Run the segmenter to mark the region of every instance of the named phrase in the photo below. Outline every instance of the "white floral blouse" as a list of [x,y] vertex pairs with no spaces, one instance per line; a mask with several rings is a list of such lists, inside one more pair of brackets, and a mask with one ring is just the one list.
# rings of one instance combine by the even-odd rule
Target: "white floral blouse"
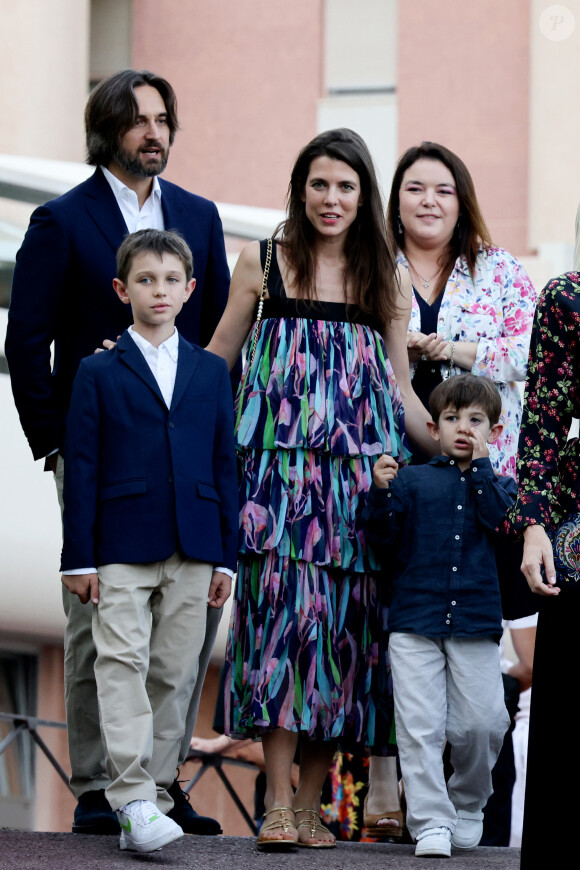
[[[520,262],[502,248],[480,249],[473,280],[464,257],[458,258],[446,286],[439,313],[437,331],[447,340],[462,342],[474,342],[478,344],[475,362],[471,372],[476,375],[485,375],[495,382],[502,398],[502,419],[504,429],[498,441],[490,447],[490,457],[493,467],[498,473],[515,477],[515,463],[521,419],[521,397],[516,381],[525,381],[532,324],[537,298],[537,294],[528,275]],[[422,331],[419,305],[414,295],[409,331]],[[463,372],[456,366],[450,373],[448,364],[443,363],[441,367],[443,377]],[[407,258],[399,251],[398,262],[408,268]],[[415,364],[411,363],[411,376],[415,375]]]

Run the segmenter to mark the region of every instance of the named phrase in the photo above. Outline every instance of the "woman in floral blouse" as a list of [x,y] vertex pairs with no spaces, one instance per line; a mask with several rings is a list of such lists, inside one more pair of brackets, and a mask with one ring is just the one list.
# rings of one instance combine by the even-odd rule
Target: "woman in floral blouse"
[[401,158],[394,175],[388,209],[389,230],[399,253],[399,264],[407,270],[413,286],[413,305],[409,327],[408,350],[414,389],[427,407],[431,390],[445,377],[467,371],[488,377],[494,381],[502,397],[503,434],[490,450],[490,458],[497,472],[515,477],[515,460],[521,415],[521,402],[517,381],[525,381],[530,335],[537,294],[522,264],[506,251],[493,245],[479,206],[469,171],[460,158],[444,146],[424,141],[420,146],[408,149]]
[[[568,439],[572,418],[580,418],[580,273],[572,272],[551,280],[545,288],[536,313],[532,337],[517,466],[519,494],[514,513],[514,526],[523,532],[525,545],[522,567],[532,591],[542,595],[535,648],[521,868],[535,868],[539,866],[566,866],[573,847],[573,838],[578,819],[577,802],[569,797],[571,788],[576,788],[580,777],[580,756],[573,728],[580,619],[580,556],[578,522],[580,510],[579,439]],[[558,554],[574,576],[557,586],[552,545],[546,531],[564,519],[571,522],[563,552],[557,546]]]
[[[517,381],[525,381],[531,328],[537,295],[524,267],[508,252],[493,245],[478,203],[471,175],[461,159],[444,146],[424,141],[420,146],[410,148],[400,157],[392,182],[387,218],[390,237],[398,251],[398,263],[404,279],[408,273],[413,288],[412,310],[407,341],[413,388],[427,409],[431,391],[444,378],[467,371],[493,379],[501,395],[503,432],[495,444],[489,446],[490,460],[498,473],[515,477],[515,462],[521,415],[521,401]],[[384,814],[376,821],[381,808],[393,805],[389,759],[371,757],[366,821],[384,826],[386,832],[392,828]],[[498,564],[509,582],[510,596],[514,575],[518,575],[521,552],[510,544],[502,544]],[[521,594],[514,593],[514,612],[505,614],[512,618],[534,612],[528,601],[521,605]],[[430,458],[415,446],[412,461],[425,462]],[[527,593],[522,577],[521,589]]]

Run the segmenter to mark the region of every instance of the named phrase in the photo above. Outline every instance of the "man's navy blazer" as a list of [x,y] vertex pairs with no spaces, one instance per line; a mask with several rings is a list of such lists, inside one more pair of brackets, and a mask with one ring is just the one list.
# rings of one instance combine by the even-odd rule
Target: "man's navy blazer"
[[64,538],[61,571],[115,563],[140,563],[166,560],[179,548],[187,557],[235,570],[238,534],[237,481],[233,431],[233,408],[228,370],[224,360],[186,341],[180,335],[176,379],[171,406],[168,410],[156,381],[141,351],[126,331],[113,351],[94,355],[82,361],[75,381],[67,424],[64,471]]
[[[81,359],[93,353],[106,338],[114,340],[132,323],[131,309],[118,299],[112,285],[116,272],[116,251],[128,231],[112,190],[101,170],[97,169],[89,179],[58,198],[35,210],[16,262],[5,349],[10,371],[13,393],[23,428],[36,460],[64,445],[64,425],[73,382]],[[179,231],[193,250],[196,289],[177,320],[176,326],[187,340],[203,346],[208,343],[226,305],[229,288],[229,276],[221,221],[214,204],[160,178],[165,229]],[[50,346],[54,343],[54,367],[51,373]]]

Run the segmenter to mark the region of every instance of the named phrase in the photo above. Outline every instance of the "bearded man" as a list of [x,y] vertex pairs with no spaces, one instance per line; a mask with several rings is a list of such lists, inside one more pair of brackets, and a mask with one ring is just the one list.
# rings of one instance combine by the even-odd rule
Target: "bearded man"
[[[229,276],[222,226],[215,204],[158,177],[165,168],[178,126],[176,96],[168,81],[150,72],[128,69],[114,74],[102,81],[90,94],[85,113],[87,162],[97,168],[88,180],[35,210],[16,261],[5,349],[16,407],[35,459],[44,459],[45,469],[54,473],[62,509],[63,449],[66,417],[74,378],[82,358],[91,354],[106,338],[113,341],[131,324],[131,310],[120,301],[111,284],[116,275],[115,253],[127,233],[146,228],[174,230],[182,235],[193,252],[196,283],[196,291],[177,319],[177,329],[189,341],[203,346],[208,343],[227,303]],[[73,833],[117,833],[119,824],[103,793],[111,778],[105,767],[93,668],[95,656],[91,625],[91,607],[62,587],[67,624],[65,636],[65,688],[72,789],[78,801],[73,826]],[[169,814],[188,834],[220,834],[219,822],[196,815],[176,779],[170,791],[176,805]],[[200,692],[217,628],[219,611],[211,611],[181,755],[184,761],[196,717]],[[54,360],[51,366],[51,346],[54,342]]]

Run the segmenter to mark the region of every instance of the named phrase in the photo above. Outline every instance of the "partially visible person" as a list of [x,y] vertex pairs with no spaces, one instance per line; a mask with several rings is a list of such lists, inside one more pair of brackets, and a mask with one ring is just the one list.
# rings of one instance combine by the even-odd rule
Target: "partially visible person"
[[[394,475],[391,457],[378,459],[373,470],[373,487],[364,513],[365,529],[370,544],[391,552],[392,598],[389,613],[389,653],[393,677],[397,741],[407,806],[406,826],[416,842],[415,855],[449,857],[452,845],[464,851],[477,847],[483,832],[483,809],[492,791],[491,773],[510,722],[505,706],[498,645],[502,630],[500,597],[494,550],[495,531],[515,497],[515,481],[495,475],[487,449],[501,436],[501,398],[491,380],[467,374],[443,381],[431,393],[429,430],[441,452],[427,464],[402,468]],[[442,756],[446,741],[450,742],[453,774],[446,784]]]
[[352,747],[353,752],[339,751],[335,755],[322,791],[322,817],[339,841],[345,842],[370,841],[364,827],[364,801],[362,797],[368,784],[368,774],[369,756],[363,747]]
[[[412,306],[407,343],[413,389],[427,409],[432,390],[446,378],[466,372],[493,379],[502,397],[502,431],[496,442],[489,445],[490,461],[499,474],[515,476],[515,459],[521,414],[521,401],[518,383],[525,380],[531,326],[537,295],[523,265],[508,252],[493,245],[476,197],[472,178],[464,162],[445,146],[425,141],[419,146],[409,148],[400,158],[392,181],[387,216],[389,234],[398,254],[399,267],[412,283]],[[392,761],[372,755],[365,815],[376,834],[397,835],[401,821],[398,815],[388,819],[385,807],[399,807]],[[526,615],[536,610],[520,572],[521,548],[501,538],[496,545],[504,611],[508,619]],[[413,446],[413,464],[429,461],[431,453],[418,445]]]
[[[221,223],[215,204],[158,177],[165,168],[178,126],[176,95],[169,82],[152,72],[127,69],[107,77],[91,93],[85,111],[87,162],[96,167],[93,176],[64,195],[36,209],[16,260],[5,348],[16,406],[33,455],[54,473],[62,511],[63,459],[66,416],[75,375],[82,358],[92,354],[105,338],[113,340],[131,324],[130,313],[115,294],[112,283],[116,275],[115,254],[126,234],[142,228],[175,229],[182,234],[195,255],[197,283],[195,295],[178,318],[178,326],[186,340],[205,346],[224,310],[228,296],[229,276]],[[65,635],[65,690],[72,789],[78,801],[73,824],[73,833],[114,833],[120,828],[103,794],[110,781],[105,769],[94,677],[95,650],[92,638],[90,612],[63,587],[63,602],[67,620]],[[172,785],[178,823],[189,833],[216,834],[222,829],[216,821],[195,815],[177,781]],[[217,630],[220,611],[212,611],[188,720],[188,734],[180,757],[183,761],[193,729],[204,677]],[[54,341],[54,364],[51,368],[51,346]]]
[[[208,348],[233,363],[251,328],[265,275],[269,268],[262,318],[238,399],[237,444],[243,463],[240,559],[227,652],[226,729],[233,737],[262,736],[267,776],[266,813],[258,841],[261,847],[332,848],[336,839],[320,821],[321,790],[340,738],[387,746],[392,728],[392,697],[381,697],[385,708],[376,710],[372,680],[388,677],[388,662],[378,649],[384,632],[386,611],[376,576],[378,564],[368,553],[361,526],[361,515],[371,481],[372,465],[383,452],[391,455],[395,466],[409,455],[403,444],[403,400],[408,431],[427,444],[426,413],[410,387],[405,338],[410,303],[397,288],[394,263],[388,248],[383,207],[371,157],[363,140],[350,129],[337,129],[321,133],[301,151],[292,172],[288,197],[288,217],[269,250],[268,241],[250,243],[242,252],[234,273],[228,307]],[[291,786],[291,768],[300,743],[300,779],[295,795]]]
[[114,288],[121,302],[131,308],[133,323],[121,337],[115,349],[83,360],[75,380],[67,424],[65,452],[62,583],[92,615],[97,693],[109,784],[105,794],[121,825],[120,849],[149,853],[184,835],[181,826],[167,814],[175,807],[171,791],[186,727],[186,719],[206,632],[208,610],[221,608],[230,593],[237,552],[237,476],[233,436],[233,411],[228,370],[223,360],[184,340],[175,329],[175,319],[195,288],[191,251],[176,233],[149,229],[130,234],[120,246]]
[[538,614],[535,614],[506,622],[506,626],[509,630],[517,660],[508,670],[508,674],[516,678],[519,683],[518,707],[514,719],[514,729],[512,735],[515,777],[512,793],[510,835],[508,845],[517,848],[521,848],[525,789],[527,770],[529,719],[533,673],[533,665]]
[[[579,439],[569,437],[572,421],[580,415],[580,272],[571,272],[549,280],[540,299],[533,328],[518,457],[518,499],[511,516],[514,527],[524,533],[523,571],[533,592],[540,596],[533,671],[526,790],[522,839],[521,865],[524,870],[533,870],[544,862],[561,867],[569,863],[577,814],[570,790],[580,777],[580,762],[571,714],[574,686],[570,670],[577,658],[577,636],[580,617],[580,563],[578,559],[580,531]],[[555,796],[559,836],[540,836],[551,796]],[[553,546],[551,537],[558,526],[559,530]]]
[[573,269],[577,271],[580,270],[580,205],[579,205],[576,216],[575,227],[575,246],[573,264]]
[[520,694],[530,689],[532,684],[534,654],[537,623],[537,613],[528,616],[505,622],[505,626],[509,631],[511,640],[516,657],[516,661],[507,665],[506,673],[518,681]]
[[[517,619],[503,621],[504,634],[500,643],[500,655],[506,707],[510,716],[510,727],[505,736],[502,749],[492,772],[493,792],[484,810],[484,828],[481,846],[508,846],[521,844],[521,831],[523,808],[523,800],[517,800],[525,778],[525,753],[527,745],[527,729],[526,710],[529,706],[529,696],[532,677],[534,646],[537,618],[536,614]],[[515,662],[507,656],[505,640],[510,638],[516,658]]]
[[[254,765],[261,771],[265,771],[263,750],[260,742],[252,740],[236,740],[224,733],[212,738],[191,737],[190,746],[193,751],[205,754],[213,754],[235,759]],[[293,784],[297,785],[298,779],[298,771],[296,766],[293,775]]]

